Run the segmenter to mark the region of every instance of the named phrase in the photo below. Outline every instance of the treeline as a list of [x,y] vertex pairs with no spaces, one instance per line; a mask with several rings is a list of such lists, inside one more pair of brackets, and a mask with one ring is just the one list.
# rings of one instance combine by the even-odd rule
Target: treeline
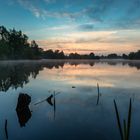
[[127,56],[126,54],[118,55],[114,53],[110,54],[106,56],[102,56],[104,55],[100,56],[101,59],[125,59],[136,60],[140,60],[140,50],[136,51],[138,52],[130,52]]
[[139,50],[136,52],[131,52],[127,55],[125,54],[121,55],[117,55],[116,53],[109,54],[105,56],[104,55],[100,56],[98,56],[93,53],[87,54],[85,54],[81,55],[83,54],[73,53],[68,54],[70,55],[65,55],[63,51],[55,50],[56,51],[50,50],[46,50],[48,51],[43,51],[42,58],[49,59],[125,59],[136,60],[140,60],[140,50]]
[[41,47],[40,49],[38,45],[34,40],[29,43],[28,38],[28,36],[23,33],[21,32],[23,31],[18,31],[14,29],[9,29],[11,30],[6,29],[4,26],[0,26],[0,60],[15,59],[123,59],[140,59],[140,51],[134,52],[132,52],[129,54],[128,55],[124,54],[121,56],[120,56],[116,54],[110,54],[107,56],[97,56],[93,53],[83,55],[76,53],[71,53],[68,55],[64,54],[64,52],[62,51],[56,50],[54,51],[50,49],[46,51],[44,51]]
[[99,56],[95,56],[94,53],[90,53],[89,55],[83,55],[76,53],[70,53],[69,55],[65,55],[63,51],[55,50],[56,51],[50,50],[46,50],[48,51],[44,51],[42,57],[48,59],[99,59],[100,57]]

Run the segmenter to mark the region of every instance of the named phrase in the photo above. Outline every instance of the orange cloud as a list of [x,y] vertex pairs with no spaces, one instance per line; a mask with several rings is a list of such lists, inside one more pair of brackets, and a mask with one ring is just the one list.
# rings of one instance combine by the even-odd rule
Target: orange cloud
[[55,49],[64,50],[65,53],[77,52],[83,54],[87,53],[94,52],[97,54],[120,53],[119,54],[125,53],[129,53],[131,51],[135,51],[139,49],[140,40],[139,40],[138,36],[140,36],[140,32],[133,30],[122,30],[118,31],[99,31],[85,32],[81,32],[69,33],[65,34],[60,37],[52,37],[45,40],[39,40],[37,41],[40,46],[45,49]]

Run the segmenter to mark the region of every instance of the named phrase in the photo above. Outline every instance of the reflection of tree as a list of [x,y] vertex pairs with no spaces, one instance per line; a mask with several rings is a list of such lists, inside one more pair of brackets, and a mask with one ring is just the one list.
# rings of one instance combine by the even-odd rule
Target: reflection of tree
[[96,61],[88,61],[90,60],[85,61],[87,60],[83,61],[85,60],[81,61],[77,60],[79,61],[69,61],[69,64],[72,65],[77,66],[81,64],[90,65],[90,66],[94,66],[95,62]]
[[[1,62],[0,65],[0,91],[2,91],[6,92],[10,87],[14,89],[17,89],[18,87],[22,87],[29,82],[29,77],[31,77],[35,79],[36,77],[39,73],[39,71],[43,70],[43,68],[51,69],[56,68],[56,69],[63,68],[64,65],[67,64],[74,65],[76,66],[82,64],[87,65],[94,66],[95,63],[107,63],[107,62],[95,61],[90,61],[86,60],[80,61],[75,61],[67,60],[69,61],[63,60],[64,61],[59,60],[55,61],[47,60],[49,61],[34,61],[16,62],[9,62],[11,63],[5,62]],[[123,65],[127,65],[131,67],[135,67],[138,69],[140,69],[140,63],[136,62],[122,61],[124,62],[108,62],[108,64],[110,65],[114,65],[118,64],[118,63]]]
[[0,91],[7,91],[10,87],[14,89],[17,89],[18,87],[22,87],[29,82],[29,77],[32,76],[34,78],[36,78],[37,74],[38,74],[40,69],[41,69],[40,65],[36,65],[24,64],[12,64],[14,65],[9,64],[7,65],[0,65]]
[[108,64],[113,66],[117,65],[117,62],[108,62]]
[[129,63],[130,68],[131,67],[136,67],[139,71],[140,67],[140,63]]
[[117,62],[111,62],[111,61],[107,63],[110,65],[114,65],[114,66],[118,64],[122,64],[122,66],[124,66],[128,65],[130,67],[134,67],[138,69],[139,71],[140,67],[140,62],[134,61],[136,62],[132,61],[127,61],[119,62],[115,61]]
[[22,87],[29,82],[29,78],[31,75],[34,80],[39,73],[39,71],[43,70],[44,67],[49,69],[63,67],[65,62],[57,62],[59,63],[53,62],[49,62],[37,63],[33,62],[17,63],[9,63],[5,62],[5,63],[0,64],[0,91],[2,91],[6,92],[9,88],[17,89],[18,87]]

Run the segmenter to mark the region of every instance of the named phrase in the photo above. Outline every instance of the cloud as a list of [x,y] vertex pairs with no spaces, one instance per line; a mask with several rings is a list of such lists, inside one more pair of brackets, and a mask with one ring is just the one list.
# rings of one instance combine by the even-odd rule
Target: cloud
[[77,26],[77,29],[83,31],[90,31],[94,29],[94,25],[90,23],[86,23],[88,24],[82,24]]
[[57,1],[55,0],[43,0],[48,4],[49,3],[53,3]]
[[95,20],[103,21],[104,20],[104,16],[109,13],[106,12],[110,10],[108,9],[112,8],[110,7],[114,0],[102,0],[98,1],[100,0],[95,0],[90,6],[84,9],[84,13],[91,18]]
[[80,15],[80,13],[78,12],[72,13],[64,11],[56,12],[52,12],[45,10],[40,11],[42,12],[42,14],[41,12],[42,16],[47,17],[62,18],[68,18],[73,19]]
[[[52,19],[54,20],[48,22],[51,23],[52,21],[52,25],[43,29],[39,31],[32,31],[27,35],[32,36],[33,39],[44,38],[42,39],[48,38],[54,36],[54,37],[59,36],[71,38],[75,41],[76,44],[95,43],[114,43],[119,44],[121,43],[132,42],[132,38],[133,38],[133,42],[138,40],[135,34],[134,37],[137,39],[134,39],[132,35],[131,34],[128,38],[128,35],[132,33],[130,32],[129,31],[127,35],[120,36],[122,37],[116,35],[116,36],[112,34],[110,35],[106,34],[100,35],[98,34],[101,33],[96,31],[105,31],[126,30],[140,29],[140,0],[95,0],[91,2],[93,3],[86,4],[86,0],[82,1],[81,5],[76,5],[77,1],[69,2],[69,0],[66,1],[62,0],[59,1],[55,0],[17,0],[19,4],[25,8],[29,11],[36,17],[40,19],[45,19],[46,21]],[[67,44],[72,42],[61,42],[61,40],[55,43],[62,44]],[[67,24],[62,25],[63,21],[65,22],[68,20],[73,21],[66,25]],[[67,8],[62,8],[62,4],[64,4],[63,7],[67,5],[72,5],[68,7]],[[85,6],[81,7],[82,3],[85,3]],[[61,23],[57,25],[57,21]],[[95,31],[91,33],[88,33],[92,31]],[[58,7],[56,8],[53,7]]]
[[43,17],[42,12],[42,10],[34,5],[35,4],[27,0],[17,0],[18,3],[25,8],[35,15],[37,18],[42,17]]
[[97,54],[119,53],[128,53],[131,51],[136,51],[140,45],[140,39],[139,41],[140,32],[136,30],[115,30],[113,31],[94,31],[86,32],[88,31],[82,32],[78,32],[66,34],[64,36],[58,37],[49,38],[45,40],[38,40],[37,43],[38,43],[40,47],[42,47],[46,49],[58,49],[63,50],[67,53],[74,52],[82,53],[83,54],[87,53],[94,52]]
[[92,37],[82,37],[76,40],[76,43],[101,43],[116,44],[120,44],[125,43],[123,44],[128,44],[128,43],[133,45],[134,44],[140,44],[139,38],[140,34],[139,30],[118,30],[116,31],[105,31],[107,32],[100,31],[102,32],[96,31],[97,36],[96,34],[96,36],[92,35]]
[[94,22],[92,23],[90,23],[78,24],[64,25],[59,26],[49,27],[48,30],[52,30],[61,31],[59,30],[63,31],[61,30],[67,31],[65,30],[69,30],[73,31],[71,30],[85,31],[90,31],[94,29]]
[[[68,18],[72,19],[76,18],[76,17],[81,15],[81,13],[79,12],[73,12],[61,11],[57,10],[59,11],[53,11],[53,12],[48,10],[47,5],[41,6],[39,3],[41,2],[37,0],[38,1],[21,0],[17,0],[18,3],[25,8],[35,15],[38,18],[42,18],[44,19],[48,17],[59,18]],[[56,2],[55,0],[43,0],[46,2],[44,3],[51,4],[52,4]]]
[[96,23],[92,22],[90,23],[76,24],[63,25],[48,27],[47,30],[48,30],[62,31],[62,30],[66,31],[67,30],[68,31],[69,30],[73,31],[72,30],[76,31],[74,30],[81,31],[92,31],[94,28],[94,24]]
[[[17,0],[19,4],[31,12],[38,18],[47,19],[48,17],[52,17],[57,19],[72,20],[81,21],[85,19],[87,19],[87,21],[97,21],[101,23],[96,25],[83,25],[79,26],[79,29],[84,30],[96,29],[99,24],[101,26],[97,28],[103,28],[105,29],[110,28],[114,29],[115,28],[121,29],[125,28],[127,29],[132,28],[136,28],[140,27],[139,23],[138,22],[140,19],[140,0],[96,0],[88,2],[85,1],[87,0],[83,0],[82,3],[79,0],[71,2],[72,1],[66,0],[68,1],[63,0],[59,1],[55,0],[34,0],[36,1],[30,0]],[[77,5],[77,3],[79,4],[81,3],[81,5]],[[83,2],[85,6],[82,5]]]
[[64,46],[68,45],[68,47],[71,43],[71,45],[76,44],[79,46],[85,44],[90,44],[99,43],[103,42],[106,43],[108,39],[106,38],[110,38],[114,33],[115,35],[116,31],[99,31],[89,32],[85,31],[87,32],[78,32],[66,34],[64,36],[58,37],[52,37],[45,40],[39,40],[37,41],[40,46],[42,47],[49,46],[53,47]]
[[[59,9],[55,11],[49,10],[48,9],[50,8],[46,7],[49,5],[40,6],[42,5],[38,3],[43,3],[43,1],[47,4],[55,4],[59,3],[58,1],[54,0],[44,0],[41,2],[38,0],[34,1],[32,0],[28,1],[30,0],[17,0],[18,3],[22,6],[27,9],[31,12],[37,17],[45,18],[47,17],[62,18],[66,18],[75,19],[81,17],[79,18],[85,17],[89,17],[94,19],[95,20],[101,20],[101,14],[102,16],[107,8],[108,4],[111,0],[106,0],[106,2],[102,2],[105,0],[101,0],[100,4],[97,0],[95,0],[95,5],[93,2],[93,6],[89,6],[82,8],[84,9],[79,10],[75,10],[70,12],[68,9],[62,10]],[[72,6],[77,6],[75,5],[74,5]],[[63,6],[65,6],[64,4]]]

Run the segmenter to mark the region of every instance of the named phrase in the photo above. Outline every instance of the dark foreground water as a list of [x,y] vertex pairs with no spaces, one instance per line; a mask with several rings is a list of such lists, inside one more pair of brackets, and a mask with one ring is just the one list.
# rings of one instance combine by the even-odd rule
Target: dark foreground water
[[[123,120],[125,119],[127,124],[129,101],[131,97],[132,103],[132,107],[130,129],[130,140],[140,140],[140,62],[127,62],[125,61],[121,62],[110,61],[106,62],[82,61],[72,61],[68,62],[64,61],[27,61],[23,62],[0,62],[0,140],[10,139],[11,140],[121,140],[116,114],[113,101],[115,99],[118,107],[122,128],[123,130]],[[16,109],[19,93],[27,93],[31,98],[31,102],[28,109],[24,112],[17,112]],[[97,88],[97,82],[99,85],[99,95]],[[49,98],[51,100],[45,100]]]

